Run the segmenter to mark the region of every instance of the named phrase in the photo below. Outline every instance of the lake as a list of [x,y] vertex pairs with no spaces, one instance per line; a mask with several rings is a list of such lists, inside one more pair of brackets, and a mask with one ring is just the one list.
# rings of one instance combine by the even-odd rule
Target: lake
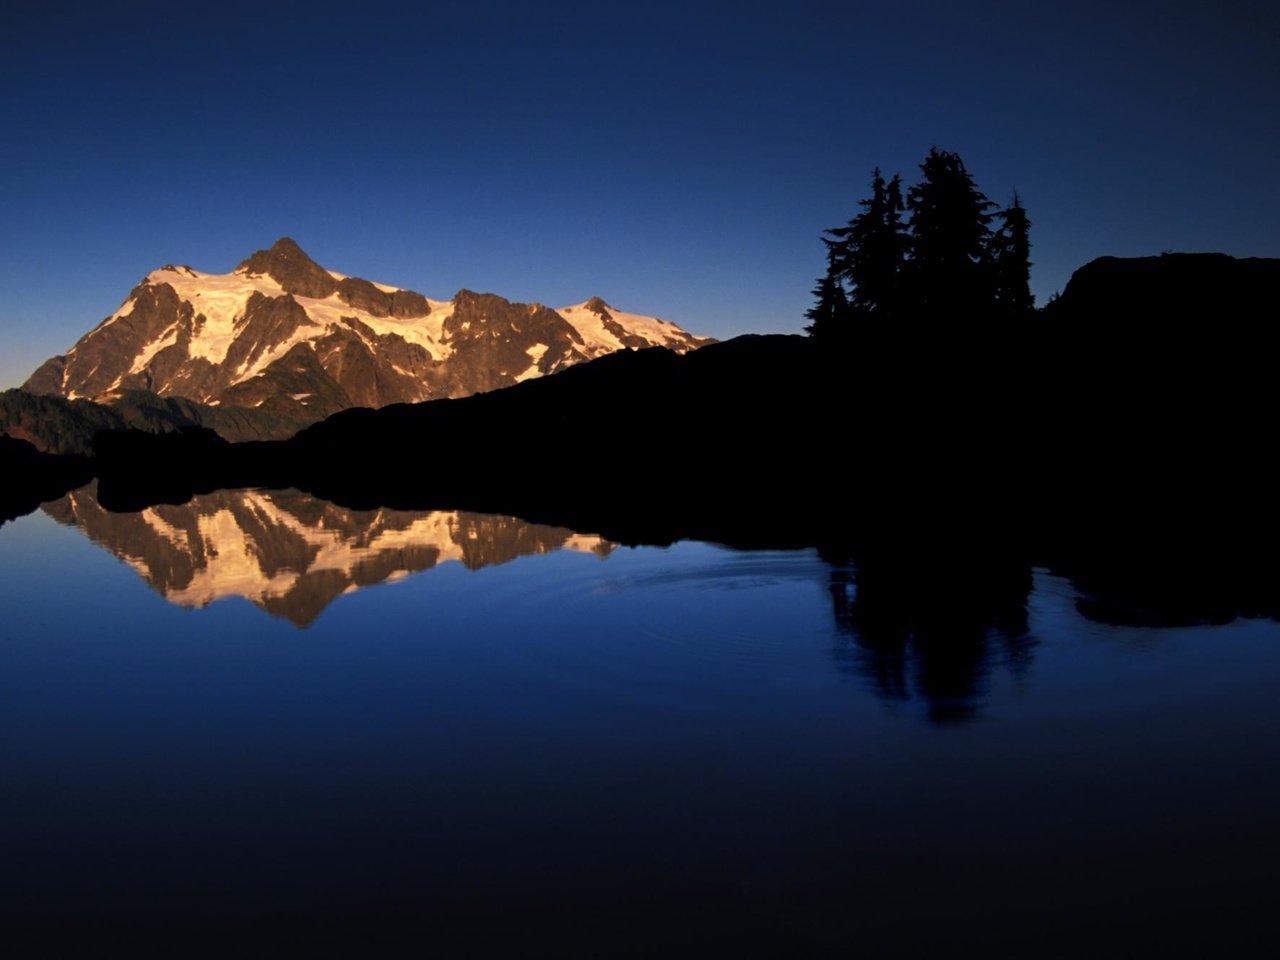
[[7,938],[27,955],[83,955],[138,943],[183,954],[284,955],[321,945],[364,955],[843,955],[1133,956],[1151,952],[1247,952],[1270,933],[1280,841],[1280,624],[1265,619],[1161,628],[1105,621],[1072,581],[1038,567],[981,623],[914,622],[876,613],[883,584],[859,565],[829,563],[812,550],[739,552],[703,542],[629,548],[593,534],[478,513],[348,510],[294,491],[225,491],[132,514],[103,511],[90,486],[0,528],[0,855]]

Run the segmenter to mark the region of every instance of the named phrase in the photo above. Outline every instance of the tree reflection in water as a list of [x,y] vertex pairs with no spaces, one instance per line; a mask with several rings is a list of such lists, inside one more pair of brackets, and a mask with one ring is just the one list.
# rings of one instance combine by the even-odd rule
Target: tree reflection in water
[[932,722],[944,723],[968,720],[979,713],[993,670],[1001,664],[1018,676],[1030,668],[1036,642],[1028,631],[1027,600],[1031,586],[1031,569],[1023,564],[941,557],[909,558],[898,556],[860,557],[856,564],[836,563],[830,567],[828,583],[835,623],[843,641],[836,654],[841,666],[860,675],[881,698],[891,701],[923,700]]

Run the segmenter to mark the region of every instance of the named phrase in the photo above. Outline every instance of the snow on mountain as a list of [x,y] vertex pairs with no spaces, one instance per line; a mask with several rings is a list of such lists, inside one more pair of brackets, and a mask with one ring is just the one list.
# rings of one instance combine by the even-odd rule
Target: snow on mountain
[[618,350],[662,346],[684,353],[707,342],[667,321],[616,310],[598,297],[558,310],[464,290],[447,302],[323,269],[287,237],[247,258],[229,274],[208,274],[183,266],[166,266],[149,274],[131,293],[126,302],[63,355],[49,359],[24,385],[31,392],[108,402],[125,391],[140,389],[224,407],[261,408],[296,419],[318,419],[344,408],[462,396],[507,386]]

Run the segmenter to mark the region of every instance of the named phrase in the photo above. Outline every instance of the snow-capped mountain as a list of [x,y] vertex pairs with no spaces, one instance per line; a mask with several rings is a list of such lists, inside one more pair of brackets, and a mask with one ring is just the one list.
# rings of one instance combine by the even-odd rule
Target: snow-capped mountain
[[454,511],[434,512],[385,509],[353,511],[292,490],[227,490],[197,496],[182,506],[160,505],[135,513],[112,513],[98,505],[92,488],[84,488],[42,507],[61,524],[74,525],[132,567],[172,604],[198,608],[225,597],[242,597],[270,613],[305,627],[340,595],[456,561],[473,570],[530,555],[565,549],[607,557],[615,545],[597,536],[501,516]]
[[665,320],[617,311],[598,297],[558,310],[464,290],[445,302],[418,293],[328,271],[311,260],[292,240],[285,238],[247,258],[229,274],[206,274],[184,266],[166,266],[147,275],[120,307],[66,353],[46,361],[23,386],[29,392],[108,402],[126,391],[139,389],[222,407],[259,408],[290,418],[318,419],[344,408],[457,397],[507,386],[621,349],[663,346],[682,353],[708,342]]

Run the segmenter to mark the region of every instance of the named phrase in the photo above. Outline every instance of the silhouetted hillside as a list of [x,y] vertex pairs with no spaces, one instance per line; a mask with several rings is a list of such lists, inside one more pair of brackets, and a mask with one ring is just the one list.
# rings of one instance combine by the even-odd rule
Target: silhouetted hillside
[[[1058,432],[1057,457],[1049,443],[1041,469],[1071,504],[1104,505],[1106,517],[1123,514],[1131,528],[1146,527],[1146,542],[1159,541],[1165,534],[1246,540],[1249,528],[1260,534],[1274,522],[1269,444],[1276,405],[1270,323],[1280,279],[1280,260],[1237,259],[1215,254],[1172,254],[1159,257],[1097,260],[1076,271],[1060,298],[1042,312],[1040,376],[1035,403],[1045,412],[1045,428]],[[1065,522],[1090,522],[1090,511],[1067,509],[1056,513]]]
[[1159,256],[1134,258],[1101,257],[1076,270],[1060,296],[1044,308],[1045,318],[1062,326],[1074,325],[1095,326],[1119,324],[1114,334],[1159,328],[1167,335],[1176,337],[1180,332],[1171,321],[1176,319],[1189,321],[1202,341],[1212,342],[1222,338],[1203,335],[1221,323],[1233,328],[1275,320],[1277,289],[1280,278],[1280,260],[1264,258],[1235,258],[1219,253],[1167,253]]
[[229,485],[295,485],[351,506],[445,507],[451,502],[479,511],[504,501],[528,519],[555,514],[564,525],[606,514],[611,523],[643,528],[659,539],[690,535],[688,524],[710,528],[765,497],[774,502],[758,519],[764,528],[796,530],[810,522],[807,508],[788,503],[799,498],[814,502],[813,486],[832,473],[829,431],[848,418],[832,406],[832,377],[820,374],[821,354],[805,337],[744,337],[681,356],[661,348],[616,354],[507,389],[456,400],[346,411],[282,444],[229,445],[205,431],[151,437],[129,432],[102,436],[99,446],[103,499],[122,506],[154,499],[179,501],[194,492]]

